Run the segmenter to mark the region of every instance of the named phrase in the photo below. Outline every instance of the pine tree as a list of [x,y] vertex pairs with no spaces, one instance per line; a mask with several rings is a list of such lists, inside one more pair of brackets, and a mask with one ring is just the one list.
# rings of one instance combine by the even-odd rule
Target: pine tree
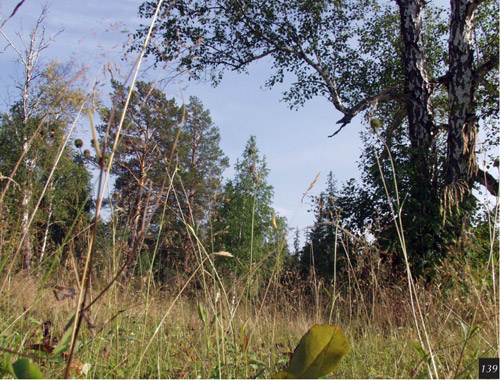
[[312,268],[318,275],[332,278],[335,271],[339,272],[345,270],[347,267],[342,247],[340,243],[344,235],[339,226],[342,227],[342,211],[338,204],[338,192],[336,183],[332,172],[330,172],[327,181],[327,187],[314,201],[315,222],[313,227],[309,233],[307,241],[301,252],[300,262],[302,267],[308,271]]
[[[136,87],[132,94],[126,113],[119,143],[115,151],[112,173],[116,178],[114,189],[114,200],[120,211],[120,224],[128,232],[125,256],[127,263],[126,275],[130,278],[145,236],[145,225],[152,220],[156,205],[160,203],[165,196],[165,190],[164,181],[169,173],[176,132],[180,125],[182,115],[174,100],[167,100],[164,94],[149,83],[143,82],[137,82]],[[112,81],[115,108],[114,113],[111,109],[103,108],[101,112],[101,117],[105,123],[97,128],[103,136],[110,129],[107,137],[108,145],[115,140],[119,125],[119,121],[124,109],[128,89],[116,81]]]
[[[168,266],[174,266],[187,272],[191,270],[193,251],[192,241],[186,223],[196,230],[206,222],[213,201],[212,196],[220,183],[220,177],[227,164],[227,160],[219,146],[220,136],[210,117],[209,111],[204,109],[200,100],[192,97],[185,108],[176,104],[175,99],[167,99],[163,92],[150,83],[138,81],[130,101],[112,169],[116,179],[114,189],[114,203],[121,212],[118,222],[127,230],[127,276],[131,276],[137,258],[145,242],[154,247],[158,238],[162,243],[159,248],[157,269],[162,271]],[[118,118],[111,118],[113,111],[105,108],[100,112],[105,123],[98,128],[103,135],[109,129],[108,141],[114,141],[117,132]],[[123,111],[127,89],[117,82],[113,82],[116,115],[120,115]],[[162,236],[158,236],[161,226]],[[163,213],[163,206],[168,210]]]
[[[215,207],[215,200],[214,196],[221,184],[222,173],[228,166],[228,160],[223,153],[220,147],[220,135],[218,129],[212,122],[209,110],[204,109],[201,100],[195,97],[190,97],[189,102],[186,106],[186,113],[179,148],[179,164],[182,168],[179,178],[182,183],[181,190],[178,194],[178,199],[181,203],[181,211],[185,218],[184,222],[200,232],[204,240],[210,211]],[[195,248],[187,232],[182,245],[183,255],[183,265],[184,271],[188,272],[191,268]],[[185,226],[178,227],[185,230]]]

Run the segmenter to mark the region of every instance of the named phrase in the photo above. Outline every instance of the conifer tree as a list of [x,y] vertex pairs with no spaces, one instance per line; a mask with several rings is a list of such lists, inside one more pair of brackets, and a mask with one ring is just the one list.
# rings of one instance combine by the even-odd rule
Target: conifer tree
[[224,265],[229,265],[231,270],[235,270],[239,273],[247,273],[266,257],[268,247],[272,234],[273,207],[272,209],[273,187],[266,182],[269,174],[265,158],[260,156],[255,137],[251,136],[246,145],[243,154],[237,161],[235,167],[235,176],[225,184],[223,194],[223,201],[217,212],[217,220],[215,224],[215,249],[228,251],[235,256],[235,260],[229,261],[224,259]]
[[[171,265],[189,272],[193,263],[193,243],[186,224],[198,231],[206,222],[213,201],[212,197],[219,185],[222,172],[227,165],[227,160],[219,146],[220,136],[210,117],[209,111],[204,109],[200,100],[192,96],[186,107],[177,105],[175,99],[167,99],[164,93],[151,83],[137,82],[126,113],[120,142],[116,150],[112,170],[116,178],[113,201],[120,211],[119,222],[127,231],[126,261],[128,278],[132,275],[137,258],[145,241],[152,247],[158,239],[162,242],[158,256],[158,269],[162,270]],[[98,128],[103,136],[109,130],[108,141],[113,141],[117,133],[119,117],[112,118],[112,109],[102,108],[101,114],[105,123]],[[113,82],[116,116],[122,114],[128,89],[117,82]],[[158,236],[161,227],[162,235]]]

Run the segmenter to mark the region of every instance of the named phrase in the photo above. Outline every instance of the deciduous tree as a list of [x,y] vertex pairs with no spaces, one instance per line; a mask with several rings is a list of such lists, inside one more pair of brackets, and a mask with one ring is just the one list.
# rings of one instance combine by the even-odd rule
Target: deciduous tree
[[[222,78],[225,70],[246,71],[253,62],[264,58],[271,62],[273,71],[266,84],[270,86],[283,81],[287,73],[296,78],[283,97],[295,107],[316,96],[326,97],[341,115],[334,137],[358,115],[364,115],[367,121],[375,116],[382,121],[379,126],[389,134],[398,133],[404,137],[409,165],[403,180],[408,181],[406,197],[413,202],[404,219],[407,227],[416,221],[419,227],[411,232],[420,243],[414,253],[436,249],[425,226],[428,221],[434,226],[448,214],[467,213],[474,185],[481,185],[494,196],[498,195],[498,179],[478,163],[476,156],[478,132],[480,127],[498,137],[489,120],[498,120],[498,34],[494,25],[498,25],[498,2],[483,0],[452,0],[447,14],[438,10],[425,0],[398,0],[385,6],[370,0],[331,1],[195,0],[180,0],[165,8],[153,33],[160,43],[150,45],[148,52],[158,62],[179,57],[179,65],[189,70],[195,79],[210,78],[216,85]],[[139,9],[143,17],[151,17],[157,1],[146,1]],[[135,37],[138,42],[146,32],[145,28],[136,31]],[[453,229],[461,231],[459,222]]]

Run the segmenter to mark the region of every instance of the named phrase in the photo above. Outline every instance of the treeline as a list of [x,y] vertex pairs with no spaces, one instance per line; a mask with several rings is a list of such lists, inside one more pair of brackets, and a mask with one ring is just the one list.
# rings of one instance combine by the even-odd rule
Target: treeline
[[[271,87],[292,79],[282,98],[294,109],[312,98],[323,97],[340,113],[331,137],[342,140],[342,131],[358,116],[366,126],[362,136],[364,148],[360,161],[361,179],[341,186],[338,191],[327,190],[316,202],[317,225],[310,234],[310,248],[296,248],[301,263],[312,262],[319,268],[324,265],[331,270],[332,251],[339,255],[339,234],[358,244],[365,240],[381,254],[381,262],[390,263],[390,272],[399,271],[408,264],[415,276],[433,276],[433,269],[452,256],[464,258],[464,249],[483,253],[483,248],[467,248],[469,242],[483,244],[484,240],[473,236],[484,228],[486,217],[477,215],[479,208],[477,190],[498,199],[498,63],[498,1],[469,2],[454,0],[444,7],[421,0],[413,0],[384,3],[372,0],[351,0],[340,2],[294,2],[279,0],[234,2],[188,0],[171,5],[161,4],[161,24],[153,30],[153,37],[163,42],[147,46],[146,53],[158,63],[174,63],[179,70],[188,70],[195,79],[210,78],[216,86],[227,70],[238,72],[249,70],[256,60],[269,61],[270,73],[265,85]],[[131,50],[139,51],[149,30],[144,24],[136,32]],[[144,2],[138,11],[143,18],[152,19],[159,2]],[[497,240],[492,232],[491,248]],[[367,254],[359,253],[358,258],[366,258]]]
[[[53,63],[44,69],[37,85],[40,90],[24,107],[22,100],[16,103],[1,118],[0,172],[13,174],[2,178],[2,267],[17,253],[22,257],[15,266],[27,271],[50,262],[59,250],[59,260],[84,257],[91,228],[97,175],[92,179],[91,170],[98,174],[112,158],[112,190],[105,202],[109,218],[100,219],[99,251],[105,256],[117,248],[126,265],[124,275],[129,279],[135,272],[151,270],[157,279],[163,281],[173,272],[190,274],[199,263],[197,253],[200,241],[210,252],[228,251],[236,258],[232,262],[221,262],[222,270],[237,274],[248,273],[252,265],[271,266],[275,263],[265,264],[272,247],[280,247],[287,234],[286,221],[275,214],[272,207],[273,190],[267,181],[269,171],[264,158],[259,153],[255,137],[250,137],[240,159],[236,162],[234,178],[223,183],[222,173],[230,164],[220,147],[220,133],[200,100],[192,96],[187,104],[180,105],[149,82],[137,82],[125,111],[125,104],[129,89],[116,81],[112,82],[111,107],[97,107],[101,122],[96,128],[98,139],[66,139],[77,114],[74,104],[84,101],[84,95],[63,79],[66,73],[61,65]],[[56,87],[68,93],[61,99],[48,97],[59,96]],[[116,138],[118,142],[115,151],[110,151]]]
[[[125,263],[125,278],[150,271],[159,282],[192,273],[200,263],[200,245],[210,252],[229,252],[235,259],[216,258],[218,269],[230,279],[257,272],[268,279],[276,268],[296,272],[304,279],[313,274],[329,280],[347,278],[349,271],[363,271],[374,262],[383,266],[386,277],[395,278],[405,269],[401,247],[405,245],[414,274],[429,276],[452,245],[467,246],[466,252],[484,261],[489,257],[488,220],[479,216],[463,230],[459,241],[428,224],[428,231],[436,245],[434,250],[420,251],[411,234],[417,226],[398,224],[402,211],[398,212],[391,196],[400,197],[407,213],[412,212],[403,181],[393,182],[391,170],[385,177],[380,176],[388,165],[397,165],[396,173],[401,174],[410,163],[408,155],[382,152],[381,158],[367,145],[359,167],[363,175],[360,184],[354,178],[339,186],[333,174],[329,174],[325,191],[310,200],[315,221],[302,247],[297,234],[294,251],[285,243],[290,232],[286,219],[277,215],[272,206],[274,190],[267,180],[269,172],[264,156],[259,153],[255,136],[251,136],[234,167],[234,177],[224,181],[222,175],[230,163],[220,147],[220,133],[200,99],[192,96],[187,104],[180,105],[149,82],[137,82],[121,122],[129,89],[116,81],[112,81],[111,107],[97,106],[101,122],[96,128],[99,138],[65,140],[77,114],[76,104],[84,102],[83,92],[64,80],[68,68],[51,62],[43,71],[37,84],[40,92],[34,96],[36,103],[17,102],[1,118],[0,172],[14,174],[2,179],[2,266],[19,253],[18,268],[29,271],[35,266],[49,265],[55,253],[61,261],[84,257],[91,228],[97,175],[92,183],[91,170],[97,173],[111,160],[112,188],[106,202],[108,218],[100,219],[99,252],[96,265],[108,263],[112,251]],[[468,212],[478,216],[475,202]],[[466,244],[467,236],[474,239],[474,244]],[[115,151],[110,151],[116,138],[118,142]],[[62,97],[55,87],[65,89]]]
[[[235,177],[223,183],[222,173],[230,164],[220,147],[219,129],[213,124],[209,113],[198,98],[192,96],[186,105],[178,105],[150,83],[138,82],[130,100],[120,135],[120,141],[115,152],[112,173],[115,179],[112,198],[109,202],[112,214],[112,225],[119,233],[120,241],[124,242],[124,255],[127,262],[127,276],[131,276],[137,261],[143,269],[151,268],[158,279],[165,280],[170,272],[191,274],[203,259],[197,251],[203,246],[209,252],[228,251],[236,260],[221,262],[222,270],[247,274],[253,264],[263,264],[265,253],[278,244],[278,238],[286,235],[286,222],[273,214],[273,189],[267,182],[268,171],[264,157],[260,156],[255,137],[250,137],[240,159],[235,163]],[[111,141],[115,140],[119,124],[118,115],[122,114],[128,89],[113,81],[113,109],[102,108],[101,113],[103,124],[97,129]]]

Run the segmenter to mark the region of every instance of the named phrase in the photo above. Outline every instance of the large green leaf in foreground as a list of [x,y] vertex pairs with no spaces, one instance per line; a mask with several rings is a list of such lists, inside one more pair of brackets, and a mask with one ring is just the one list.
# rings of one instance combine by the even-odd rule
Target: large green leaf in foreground
[[318,378],[326,375],[334,371],[343,356],[349,352],[350,347],[346,337],[341,328],[329,325],[314,325],[301,339],[289,364],[288,368],[275,374],[272,378],[279,379],[294,378],[298,379],[303,378]]
[[18,379],[42,379],[45,377],[41,373],[37,366],[32,363],[26,358],[21,358],[15,362],[11,365],[8,371]]

